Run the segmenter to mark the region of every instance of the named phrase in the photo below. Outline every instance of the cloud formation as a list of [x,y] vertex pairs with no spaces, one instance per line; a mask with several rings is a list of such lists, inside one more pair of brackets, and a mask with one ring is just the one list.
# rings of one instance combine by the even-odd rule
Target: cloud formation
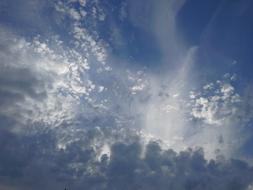
[[[128,59],[122,59],[113,53],[111,39],[118,39],[117,43],[124,46],[126,36],[119,29],[110,35],[110,40],[102,38],[99,29],[106,25],[116,28],[121,25],[108,14],[114,7],[102,1],[81,0],[48,1],[42,2],[29,0],[19,8],[6,1],[0,3],[17,14],[10,18],[22,24],[29,23],[33,26],[40,23],[32,32],[27,27],[14,31],[15,24],[10,26],[3,21],[0,26],[0,104],[0,189],[6,190],[61,189],[65,187],[75,190],[83,189],[106,190],[154,189],[197,190],[233,190],[244,190],[252,188],[253,169],[246,162],[232,159],[245,141],[247,131],[245,126],[252,121],[252,107],[250,100],[250,92],[245,94],[237,92],[234,75],[226,74],[219,80],[213,79],[205,85],[197,83],[191,76],[194,72],[198,47],[185,48],[176,27],[176,16],[185,1],[146,1],[143,8],[144,1],[123,1],[119,4],[120,12],[119,19],[126,22],[132,27],[152,35],[163,55],[161,71],[152,71],[145,67],[131,65]],[[34,15],[43,15],[46,9],[51,14],[52,20]],[[144,15],[139,15],[142,9]],[[16,3],[24,2],[16,0]]]
[[[221,159],[208,161],[204,159],[202,150],[187,150],[176,153],[171,149],[163,151],[157,142],[151,142],[144,147],[139,142],[134,140],[129,143],[121,142],[115,143],[111,146],[110,155],[104,153],[98,160],[96,151],[91,143],[98,134],[92,132],[88,138],[70,144],[63,149],[58,149],[53,138],[53,134],[19,137],[2,130],[1,133],[1,148],[3,155],[0,160],[0,181],[4,186],[22,190],[23,189],[63,189],[65,185],[71,189],[77,190],[84,188],[105,190],[110,189],[169,189],[195,189],[210,190],[214,189],[223,190],[240,189],[244,190],[249,186],[253,179],[253,169],[244,162],[237,160],[227,160]],[[19,157],[15,156],[19,153]]]

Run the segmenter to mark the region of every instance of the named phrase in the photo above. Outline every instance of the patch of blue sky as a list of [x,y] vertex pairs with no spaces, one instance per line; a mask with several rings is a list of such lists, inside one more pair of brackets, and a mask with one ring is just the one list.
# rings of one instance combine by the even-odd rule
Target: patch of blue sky
[[97,27],[97,31],[100,37],[109,44],[113,55],[117,57],[126,61],[129,61],[134,64],[138,64],[141,66],[150,67],[159,65],[161,57],[161,52],[157,41],[155,37],[151,31],[145,31],[141,28],[136,26],[131,22],[129,18],[122,19],[120,13],[122,6],[122,1],[118,1],[116,2],[109,2],[111,3],[105,2],[101,3],[102,7],[105,12],[106,17],[104,21],[98,23]]

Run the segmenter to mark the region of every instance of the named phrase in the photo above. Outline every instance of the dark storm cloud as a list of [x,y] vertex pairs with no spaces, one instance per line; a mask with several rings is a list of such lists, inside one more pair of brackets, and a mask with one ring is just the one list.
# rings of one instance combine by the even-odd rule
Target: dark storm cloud
[[183,189],[222,189],[220,190],[229,189],[245,189],[250,182],[252,182],[253,172],[252,168],[248,167],[244,162],[234,160],[219,162],[213,160],[209,162],[204,159],[203,154],[201,150],[195,151],[189,150],[181,152],[178,154],[171,150],[162,151],[160,147],[157,143],[150,143],[146,148],[146,152],[144,158],[141,158],[141,150],[139,144],[126,145],[122,144],[114,145],[112,149],[112,156],[108,166],[109,185],[109,189],[165,189],[176,189],[174,190]]
[[89,131],[94,135],[84,136],[85,142],[80,140],[69,144],[65,149],[57,149],[53,133],[19,136],[5,130],[1,130],[0,147],[1,151],[0,166],[0,183],[6,186],[15,187],[20,190],[25,189],[64,189],[64,185],[74,190],[84,189],[109,190],[131,190],[135,189],[142,190],[164,189],[183,190],[234,190],[246,190],[253,180],[253,169],[244,162],[237,160],[225,160],[221,159],[208,161],[204,159],[203,150],[188,150],[177,153],[172,150],[162,150],[159,144],[155,142],[150,142],[145,148],[137,141],[130,143],[119,142],[112,145],[110,156],[105,154],[97,159],[95,150],[91,142],[97,136],[95,132]]

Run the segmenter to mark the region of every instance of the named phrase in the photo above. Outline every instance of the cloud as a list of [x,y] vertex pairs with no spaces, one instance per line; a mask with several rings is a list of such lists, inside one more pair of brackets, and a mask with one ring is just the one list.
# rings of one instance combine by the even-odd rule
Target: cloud
[[[227,73],[219,80],[210,83],[205,85],[199,91],[195,91],[190,92],[190,115],[192,116],[193,124],[196,126],[201,126],[200,134],[202,134],[202,138],[206,139],[206,143],[201,143],[207,145],[206,150],[210,150],[218,147],[228,156],[236,156],[246,141],[250,138],[252,138],[249,132],[246,131],[251,130],[247,126],[251,123],[252,117],[252,113],[249,111],[245,111],[245,109],[252,110],[252,105],[248,98],[244,95],[250,93],[240,92],[235,88],[236,82],[235,76]],[[217,140],[209,142],[212,138]],[[248,108],[244,107],[246,103],[248,106]]]
[[235,92],[235,88],[232,86],[230,82],[222,81],[217,80],[215,84],[211,83],[206,85],[203,87],[203,91],[204,91],[202,95],[198,95],[196,98],[192,96],[194,103],[192,110],[192,114],[194,118],[199,119],[203,119],[203,121],[207,124],[221,125],[224,124],[225,120],[232,120],[233,118],[237,118],[236,114],[238,113],[238,109],[240,109],[238,105],[242,101],[240,95]]
[[[91,132],[92,136],[87,136],[85,141],[82,140],[71,143],[64,149],[57,149],[53,136],[50,134],[46,135],[27,136],[19,137],[2,130],[0,144],[3,155],[0,159],[0,183],[5,186],[16,187],[16,189],[53,189],[58,188],[63,189],[65,185],[74,190],[83,188],[104,190],[109,189],[169,189],[198,189],[207,190],[218,189],[222,190],[229,189],[244,190],[252,183],[253,177],[253,169],[244,162],[237,160],[212,160],[208,161],[204,159],[203,150],[187,150],[177,153],[172,150],[162,150],[160,146],[157,142],[150,142],[147,146],[143,147],[138,141],[133,140],[131,143],[119,142],[112,144],[110,156],[103,154],[99,160],[95,159],[97,153],[91,143],[98,134]],[[15,157],[18,149],[20,157]],[[33,140],[36,139],[36,144]]]
[[[245,106],[250,98],[250,93],[244,96],[237,92],[233,82],[232,75],[226,74],[224,81],[211,82],[196,90],[196,86],[191,77],[198,48],[193,47],[186,51],[177,31],[175,20],[177,13],[184,1],[170,1],[148,2],[143,6],[143,2],[129,1],[129,4],[122,4],[121,17],[122,21],[129,15],[132,25],[154,35],[164,53],[164,63],[178,66],[161,74],[142,68],[131,66],[127,61],[115,58],[110,52],[109,44],[99,36],[97,31],[99,23],[106,22],[108,16],[99,1],[68,0],[50,3],[54,16],[48,24],[59,27],[60,33],[54,34],[54,29],[50,35],[39,32],[35,35],[28,34],[24,35],[20,31],[15,32],[4,23],[0,33],[0,57],[1,61],[0,80],[0,149],[3,156],[0,157],[0,188],[9,189],[62,189],[66,186],[72,189],[102,189],[172,189],[181,190],[186,189],[217,190],[250,188],[252,183],[252,168],[242,161],[229,159],[234,155],[229,151],[241,146],[238,134],[244,137],[242,130],[231,130],[232,122],[244,129],[244,123],[251,121],[251,116],[244,114],[252,108]],[[144,17],[138,17],[140,10],[144,10]],[[149,142],[150,136],[160,142]],[[31,15],[21,19],[31,20],[34,10]],[[31,24],[42,21],[36,19]],[[201,146],[204,150],[195,148]],[[35,7],[39,7],[36,0]],[[222,155],[227,156],[227,161]],[[169,18],[169,24],[165,21]]]
[[[7,38],[7,42],[2,41],[1,45],[6,48],[1,50],[1,58],[3,61],[1,67],[1,80],[0,84],[1,92],[1,101],[3,101],[5,109],[1,109],[1,113],[5,113],[14,117],[18,114],[23,123],[32,122],[44,122],[53,123],[62,122],[63,118],[67,120],[71,115],[74,110],[74,106],[78,104],[78,99],[81,96],[87,96],[94,87],[92,83],[88,78],[85,82],[80,78],[85,76],[85,71],[89,69],[86,60],[73,51],[68,51],[69,55],[65,56],[57,53],[46,44],[41,42],[35,38],[31,43],[21,38],[12,39],[11,36],[5,35],[7,36],[1,35],[2,39]],[[71,55],[72,59],[76,59],[75,64],[71,63]],[[61,105],[59,103],[64,100],[65,104]],[[57,50],[60,51],[60,45]]]
[[[128,80],[128,73],[116,67],[115,72],[111,72],[111,65],[106,61],[107,53],[103,43],[88,31],[81,21],[73,18],[69,13],[69,8],[73,8],[73,2],[60,3],[67,10],[63,13],[57,9],[58,14],[62,14],[72,20],[70,25],[74,27],[69,30],[71,38],[63,41],[60,35],[52,35],[51,37],[40,35],[24,37],[14,33],[12,29],[4,26],[1,30],[1,37],[0,41],[1,49],[0,54],[2,61],[1,80],[0,84],[1,92],[1,100],[5,107],[0,110],[2,117],[7,117],[24,126],[15,128],[22,131],[27,126],[41,125],[41,128],[35,128],[35,130],[47,130],[47,128],[56,128],[63,124],[80,123],[85,122],[90,123],[96,117],[102,118],[108,116],[108,121],[112,120],[120,125],[126,125],[127,120],[124,115],[129,115],[129,107],[131,96],[130,88],[141,85],[141,78],[138,83]],[[131,75],[137,78],[139,74],[133,71]],[[75,46],[70,48],[65,44],[70,44]],[[121,99],[125,100],[124,104]]]

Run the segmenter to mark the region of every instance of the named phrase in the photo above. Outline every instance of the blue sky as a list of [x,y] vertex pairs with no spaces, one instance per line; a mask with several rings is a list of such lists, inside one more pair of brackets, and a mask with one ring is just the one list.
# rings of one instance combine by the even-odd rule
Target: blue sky
[[252,14],[253,2],[248,0],[82,0],[1,0],[0,6],[0,190],[35,190],[46,189],[51,190],[68,188],[75,190],[85,189],[104,190],[143,190],[163,189],[184,190],[253,190],[253,155],[252,148],[253,140],[252,123],[253,119],[252,58],[252,37],[253,27]]

